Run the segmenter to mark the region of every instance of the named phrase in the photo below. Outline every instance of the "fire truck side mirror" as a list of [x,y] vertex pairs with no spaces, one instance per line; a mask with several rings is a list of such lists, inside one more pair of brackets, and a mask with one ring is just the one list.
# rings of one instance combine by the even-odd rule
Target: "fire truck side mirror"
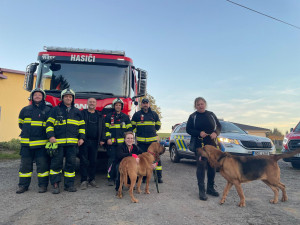
[[28,91],[31,91],[33,88],[34,74],[36,70],[38,65],[40,64],[37,63],[31,63],[31,64],[27,66],[25,75],[24,79],[24,83],[23,88]]
[[138,71],[138,96],[142,96],[146,95],[147,85],[147,71],[143,70],[138,68],[139,69],[135,69]]

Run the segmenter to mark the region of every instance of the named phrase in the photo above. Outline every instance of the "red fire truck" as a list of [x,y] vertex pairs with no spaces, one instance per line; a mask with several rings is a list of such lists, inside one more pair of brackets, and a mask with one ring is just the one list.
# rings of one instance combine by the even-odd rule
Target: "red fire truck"
[[92,97],[97,98],[97,105],[96,109],[101,111],[105,114],[111,111],[112,107],[112,101],[117,97],[121,98],[124,103],[123,113],[131,116],[136,110],[138,105],[137,98],[146,95],[147,71],[135,67],[131,58],[125,56],[125,51],[119,51],[96,50],[88,49],[67,48],[55,47],[44,47],[44,51],[38,53],[38,62],[32,63],[27,66],[24,83],[24,89],[30,92],[33,88],[34,76],[36,72],[36,78],[35,87],[44,89],[47,95],[46,102],[48,105],[57,106],[60,101],[60,94],[63,89],[70,88],[76,92],[75,106],[80,109],[87,109],[87,98]]

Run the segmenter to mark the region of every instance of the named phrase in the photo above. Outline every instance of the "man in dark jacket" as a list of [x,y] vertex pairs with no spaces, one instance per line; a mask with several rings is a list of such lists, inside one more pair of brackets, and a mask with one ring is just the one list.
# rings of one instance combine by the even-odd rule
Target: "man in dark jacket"
[[85,123],[82,116],[81,112],[74,105],[75,96],[75,92],[69,88],[61,91],[61,103],[56,107],[51,110],[50,115],[47,121],[47,125],[46,132],[50,142],[53,143],[57,143],[59,147],[58,148],[56,154],[54,154],[51,160],[50,169],[50,181],[53,186],[52,194],[60,194],[59,184],[61,181],[61,175],[63,167],[63,159],[65,154],[66,160],[64,171],[64,188],[66,191],[73,192],[77,191],[74,185],[75,177],[76,155],[76,146],[80,146],[83,144],[85,136]]
[[108,158],[109,156],[108,163],[108,174],[107,172],[108,184],[108,185],[113,187],[116,176],[116,165],[115,167],[116,153],[119,145],[120,145],[125,142],[124,141],[124,133],[128,131],[132,131],[132,126],[128,115],[127,115],[120,111],[124,108],[124,103],[120,98],[116,98],[113,102],[114,111],[106,116],[105,122],[106,132],[106,137],[108,148],[107,147]]
[[20,194],[28,190],[29,185],[30,185],[33,168],[33,160],[35,160],[37,168],[38,179],[39,193],[43,193],[47,191],[48,182],[49,178],[49,158],[46,153],[45,146],[47,142],[46,129],[46,121],[49,115],[50,109],[45,103],[46,93],[41,89],[34,89],[30,95],[30,99],[32,102],[32,104],[23,108],[20,113],[19,118],[19,126],[22,131],[20,137],[21,135],[21,149],[20,153],[21,157],[21,162],[19,172],[19,187],[16,193]]
[[82,112],[85,123],[86,124],[85,129],[86,132],[84,144],[79,148],[80,165],[81,181],[81,189],[83,190],[87,189],[89,183],[93,187],[98,187],[95,181],[96,165],[97,155],[98,151],[98,147],[104,145],[105,133],[105,125],[103,117],[101,112],[96,109],[97,102],[95,98],[89,98],[87,104],[89,109],[84,109]]
[[[145,97],[142,101],[142,109],[134,114],[131,122],[137,138],[138,146],[143,152],[147,152],[148,148],[152,142],[157,142],[157,134],[156,132],[160,129],[161,125],[161,123],[159,117],[156,112],[151,110],[149,100]],[[157,166],[156,168],[157,172],[158,180],[159,183],[163,183],[162,176],[162,168],[161,161],[159,161]]]

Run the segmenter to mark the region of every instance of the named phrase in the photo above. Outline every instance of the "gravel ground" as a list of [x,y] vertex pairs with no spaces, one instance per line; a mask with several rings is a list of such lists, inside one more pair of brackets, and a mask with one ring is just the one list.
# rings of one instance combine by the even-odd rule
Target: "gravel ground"
[[[100,171],[97,175],[97,181],[100,187],[95,189],[90,187],[86,190],[79,190],[75,193],[62,192],[58,195],[54,195],[49,191],[43,194],[38,193],[36,173],[34,171],[31,185],[28,192],[18,195],[15,192],[17,188],[19,160],[5,161],[0,161],[0,176],[1,180],[0,189],[1,202],[0,219],[0,224],[67,224],[115,224],[119,225],[140,224],[147,225],[156,224],[229,224],[233,225],[250,224],[289,224],[293,225],[300,224],[300,170],[295,170],[287,163],[280,160],[279,165],[281,169],[281,180],[287,186],[288,201],[273,205],[268,202],[274,196],[270,188],[260,181],[251,182],[243,185],[247,205],[244,209],[238,207],[239,198],[234,187],[230,192],[224,205],[218,205],[220,197],[211,197],[205,202],[198,199],[195,162],[191,160],[183,160],[177,164],[170,162],[168,150],[162,158],[164,183],[159,185],[160,193],[157,193],[153,178],[150,184],[150,195],[142,194],[134,194],[139,199],[139,203],[131,203],[129,194],[126,189],[122,200],[115,196],[114,188],[106,185],[105,173]],[[221,193],[225,185],[225,179],[217,172],[216,179],[217,190]],[[79,179],[77,175],[76,184],[79,188]]]

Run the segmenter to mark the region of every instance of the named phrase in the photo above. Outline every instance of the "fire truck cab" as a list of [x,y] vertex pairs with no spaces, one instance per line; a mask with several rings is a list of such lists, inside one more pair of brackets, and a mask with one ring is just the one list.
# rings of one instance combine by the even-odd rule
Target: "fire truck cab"
[[87,109],[87,98],[94,97],[97,101],[97,110],[106,111],[112,108],[111,102],[117,97],[121,98],[124,103],[123,112],[128,115],[132,115],[137,105],[137,98],[146,95],[147,71],[134,67],[132,59],[125,56],[125,51],[114,51],[70,48],[52,47],[44,47],[45,51],[38,54],[38,61],[27,66],[24,83],[24,89],[31,91],[33,87],[34,75],[36,73],[36,80],[35,87],[44,89],[47,95],[46,101],[48,105],[57,106],[60,101],[60,94],[63,89],[70,88],[76,92],[75,106],[80,109]]
[[[146,94],[147,76],[147,72],[134,66],[131,58],[126,57],[124,51],[114,51],[70,48],[52,47],[44,47],[44,51],[38,53],[38,62],[32,63],[27,66],[24,81],[24,89],[30,92],[33,88],[34,76],[36,75],[35,87],[43,89],[47,93],[46,103],[53,107],[57,106],[60,101],[61,91],[69,87],[76,92],[75,106],[80,109],[87,109],[87,98],[94,97],[97,101],[96,109],[100,111],[105,115],[112,111],[112,101],[118,97],[123,100],[124,106],[122,111],[131,117],[137,109],[138,105],[138,97],[142,97]],[[105,151],[102,147],[101,151]]]

